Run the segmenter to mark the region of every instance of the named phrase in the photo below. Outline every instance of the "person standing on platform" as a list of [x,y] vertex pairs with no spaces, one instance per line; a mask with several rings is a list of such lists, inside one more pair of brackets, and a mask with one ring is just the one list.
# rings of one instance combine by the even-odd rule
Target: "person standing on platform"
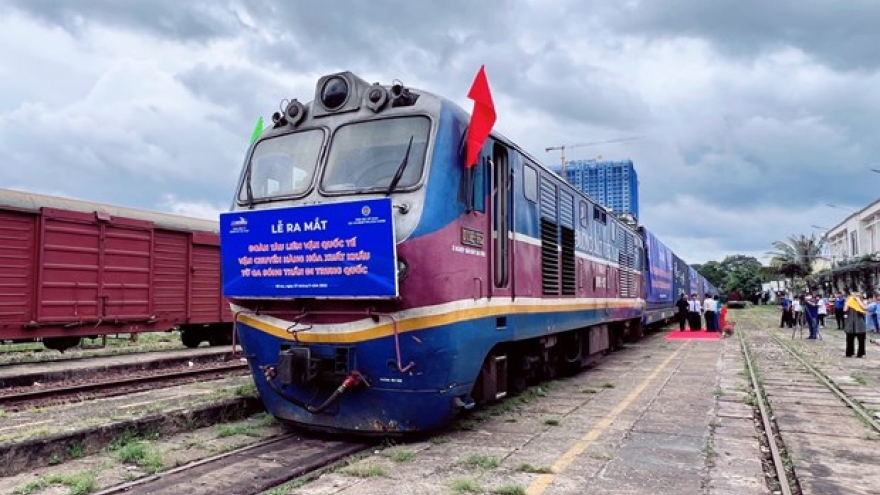
[[866,308],[866,329],[871,333],[880,331],[880,317],[878,317],[878,298],[875,294],[875,297],[869,299]]
[[716,313],[715,302],[709,293],[706,293],[702,306],[707,331],[712,332],[716,331],[716,323],[715,319]]
[[685,331],[686,322],[688,317],[689,306],[686,294],[682,291],[680,298],[676,303],[677,311],[678,309],[677,317],[679,325],[680,331]]
[[845,305],[846,320],[844,330],[846,333],[846,346],[845,353],[846,357],[852,357],[854,353],[855,342],[858,341],[858,349],[855,353],[857,358],[862,358],[865,354],[866,320],[867,306],[860,296],[859,292],[853,291],[850,296],[846,298]]
[[838,292],[838,296],[834,301],[834,312],[838,330],[844,329],[844,311],[846,300],[842,292]]
[[814,340],[818,338],[818,303],[812,295],[808,295],[805,299],[804,304],[804,313],[809,330],[809,336],[806,338]]
[[782,311],[780,323],[780,329],[786,326],[790,328],[793,326],[793,319],[791,305],[791,301],[786,293],[782,293],[781,306]]
[[823,294],[822,296],[819,297],[818,304],[818,323],[820,328],[825,328],[825,318],[827,314],[827,307],[828,301]]
[[689,326],[691,331],[699,331],[701,326],[701,317],[702,307],[696,293],[692,293],[689,301],[688,318]]
[[719,299],[719,297],[716,293],[713,297],[716,312],[715,315],[715,331],[722,331],[723,327],[721,320],[721,316],[722,306]]
[[794,323],[795,328],[802,329],[804,325],[804,295],[793,298],[792,303],[792,308]]

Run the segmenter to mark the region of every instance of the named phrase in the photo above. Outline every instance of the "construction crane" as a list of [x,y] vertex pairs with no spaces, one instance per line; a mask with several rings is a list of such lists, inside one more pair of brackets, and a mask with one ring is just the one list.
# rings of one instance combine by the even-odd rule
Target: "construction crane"
[[561,155],[561,176],[565,178],[566,167],[565,156],[565,150],[568,149],[606,144],[617,143],[641,139],[645,136],[633,136],[631,137],[621,138],[602,141],[590,142],[573,144],[569,144],[547,147],[545,148],[545,152],[549,152],[559,150]]

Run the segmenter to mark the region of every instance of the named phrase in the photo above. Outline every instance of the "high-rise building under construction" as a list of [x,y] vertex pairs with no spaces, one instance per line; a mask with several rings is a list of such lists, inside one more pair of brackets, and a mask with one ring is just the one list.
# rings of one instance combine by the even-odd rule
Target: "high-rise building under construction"
[[[633,164],[632,160],[612,161],[599,161],[591,158],[590,160],[575,160],[566,162],[565,179],[571,184],[587,194],[590,198],[613,211],[617,215],[627,213],[631,214],[637,220],[639,216],[638,209],[639,204],[638,195],[638,176]],[[553,170],[561,176],[561,167],[557,166]]]

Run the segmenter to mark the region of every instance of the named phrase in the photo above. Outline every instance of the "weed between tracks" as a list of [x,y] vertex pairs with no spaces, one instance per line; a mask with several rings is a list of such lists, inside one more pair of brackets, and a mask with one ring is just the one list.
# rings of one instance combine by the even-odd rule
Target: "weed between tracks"
[[228,450],[230,446],[239,447],[252,443],[255,438],[268,436],[277,431],[274,418],[262,412],[236,424],[220,425],[180,433],[166,438],[157,431],[138,434],[132,430],[121,434],[96,455],[85,458],[86,448],[82,443],[72,443],[64,453],[47,460],[45,466],[40,469],[39,474],[21,475],[9,488],[15,487],[14,492],[2,489],[2,493],[14,493],[18,495],[27,495],[41,493],[66,493],[83,495],[108,487],[107,482],[130,481]]
[[97,482],[96,474],[91,471],[82,473],[49,475],[29,482],[23,486],[16,489],[14,493],[22,495],[27,495],[41,491],[53,485],[61,485],[69,487],[69,495],[85,495],[95,490]]

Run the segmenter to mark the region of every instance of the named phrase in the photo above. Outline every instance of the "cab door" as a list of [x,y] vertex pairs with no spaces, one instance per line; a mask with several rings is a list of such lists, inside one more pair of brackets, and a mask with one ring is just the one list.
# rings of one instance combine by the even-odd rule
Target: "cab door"
[[495,143],[492,148],[492,154],[489,173],[491,197],[490,204],[490,211],[488,217],[491,224],[491,244],[489,266],[489,296],[512,296],[513,261],[513,240],[512,236],[514,215],[512,198],[513,184],[512,159],[510,149],[499,143]]

